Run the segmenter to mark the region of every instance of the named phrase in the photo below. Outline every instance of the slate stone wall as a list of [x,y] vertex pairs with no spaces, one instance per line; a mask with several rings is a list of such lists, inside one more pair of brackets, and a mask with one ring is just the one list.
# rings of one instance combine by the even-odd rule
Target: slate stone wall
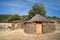
[[[20,28],[24,29],[24,32],[30,34],[36,34],[36,23],[0,23],[0,29],[4,29],[8,28],[13,29],[20,29]],[[54,32],[56,30],[55,25],[57,24],[53,23],[42,23],[42,25],[43,33],[47,33]],[[15,25],[15,24],[17,24],[16,28]],[[58,22],[58,24],[59,24],[59,23]]]
[[60,22],[56,22],[55,24],[56,26],[56,31],[60,31]]
[[43,29],[43,33],[47,33],[54,32],[56,30],[55,25],[55,23],[42,23],[43,28],[41,29]]
[[[17,29],[18,29],[23,27],[23,23],[12,23],[12,25],[11,29],[14,29],[12,30]],[[17,26],[16,27],[16,25],[17,25]]]
[[[50,33],[55,31],[56,30],[55,25],[55,23],[42,23],[42,30],[43,34],[46,33]],[[25,23],[24,26],[24,32],[30,34],[36,34],[36,23]]]
[[24,32],[30,34],[36,34],[36,23],[28,23],[24,24]]
[[0,23],[0,30],[4,30],[12,28],[11,27],[11,23]]

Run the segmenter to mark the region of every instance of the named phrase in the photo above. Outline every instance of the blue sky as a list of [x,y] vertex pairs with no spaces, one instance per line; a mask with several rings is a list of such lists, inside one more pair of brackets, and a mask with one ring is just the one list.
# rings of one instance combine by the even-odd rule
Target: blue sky
[[28,14],[29,11],[35,3],[43,4],[45,7],[46,12],[48,16],[55,16],[60,17],[60,0],[0,0],[0,14],[17,14],[24,15]]

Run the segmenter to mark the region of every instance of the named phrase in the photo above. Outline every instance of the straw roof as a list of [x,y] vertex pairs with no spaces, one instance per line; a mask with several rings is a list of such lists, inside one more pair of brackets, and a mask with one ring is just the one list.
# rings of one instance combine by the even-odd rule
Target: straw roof
[[14,23],[24,22],[21,20],[17,20],[15,21],[11,21]]
[[32,19],[27,22],[54,22],[52,21],[51,21],[44,17],[39,14],[36,14]]

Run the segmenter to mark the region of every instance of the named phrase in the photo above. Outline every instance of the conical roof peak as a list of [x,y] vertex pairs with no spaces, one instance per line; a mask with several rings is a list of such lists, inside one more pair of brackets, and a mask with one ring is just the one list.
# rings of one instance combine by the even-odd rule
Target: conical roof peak
[[44,17],[39,14],[37,14],[29,21],[32,22],[41,22],[48,21],[48,19]]

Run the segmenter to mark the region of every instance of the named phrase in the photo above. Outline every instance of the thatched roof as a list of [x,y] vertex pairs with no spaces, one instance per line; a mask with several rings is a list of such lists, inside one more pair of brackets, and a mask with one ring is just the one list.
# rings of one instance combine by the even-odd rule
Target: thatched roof
[[44,17],[39,14],[37,14],[30,20],[26,22],[54,22],[52,21],[51,21]]
[[21,20],[17,20],[15,21],[11,21],[14,23],[24,22]]

